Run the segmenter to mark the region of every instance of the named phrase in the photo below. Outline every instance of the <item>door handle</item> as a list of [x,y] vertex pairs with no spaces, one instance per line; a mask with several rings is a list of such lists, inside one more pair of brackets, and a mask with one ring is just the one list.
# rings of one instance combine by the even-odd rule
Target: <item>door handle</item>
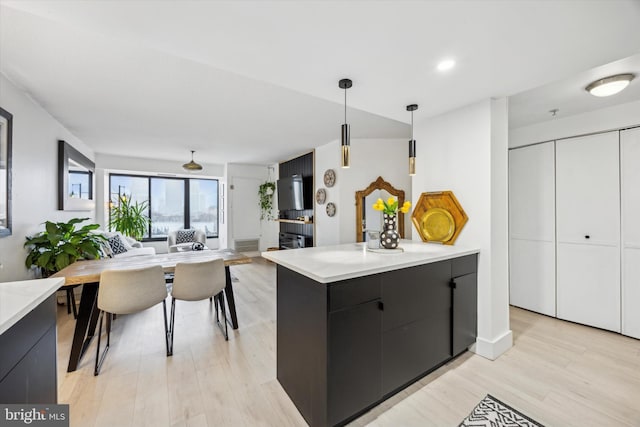
[[585,235],[585,239],[590,239],[590,235]]

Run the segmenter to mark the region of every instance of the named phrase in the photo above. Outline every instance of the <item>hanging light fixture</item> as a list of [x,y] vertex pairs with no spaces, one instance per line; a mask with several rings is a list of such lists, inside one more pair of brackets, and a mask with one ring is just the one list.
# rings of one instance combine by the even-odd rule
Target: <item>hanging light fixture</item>
[[201,171],[203,168],[203,166],[197,163],[193,160],[193,156],[195,152],[194,150],[191,150],[191,157],[192,157],[191,161],[182,165],[183,169],[187,171],[192,172]]
[[341,79],[339,82],[339,87],[344,90],[345,101],[344,106],[344,123],[341,128],[341,164],[342,168],[350,168],[350,126],[347,122],[347,89],[352,87],[352,81],[349,79]]
[[418,109],[418,104],[410,104],[412,105],[407,105],[406,109],[411,112],[411,138],[409,141],[409,175],[414,177],[415,173],[416,147],[416,142],[414,138],[414,127],[413,112]]
[[620,74],[603,78],[590,83],[585,89],[587,91],[591,94],[598,97],[604,97],[613,95],[625,89],[634,78],[634,74],[626,73],[628,74]]

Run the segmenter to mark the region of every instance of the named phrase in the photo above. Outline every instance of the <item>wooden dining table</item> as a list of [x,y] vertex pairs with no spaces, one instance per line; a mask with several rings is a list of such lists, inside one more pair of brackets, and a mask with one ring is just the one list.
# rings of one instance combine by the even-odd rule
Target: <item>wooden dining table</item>
[[65,277],[65,286],[83,285],[67,372],[75,371],[83,355],[86,351],[94,335],[98,318],[97,297],[101,272],[108,270],[122,270],[140,268],[158,265],[162,266],[165,273],[173,273],[177,263],[186,262],[200,262],[218,259],[223,259],[225,263],[226,283],[224,291],[228,307],[229,319],[233,329],[238,329],[238,323],[230,271],[229,266],[251,263],[251,258],[229,249],[217,250],[189,251],[152,255],[146,255],[77,261],[56,273],[50,277]]

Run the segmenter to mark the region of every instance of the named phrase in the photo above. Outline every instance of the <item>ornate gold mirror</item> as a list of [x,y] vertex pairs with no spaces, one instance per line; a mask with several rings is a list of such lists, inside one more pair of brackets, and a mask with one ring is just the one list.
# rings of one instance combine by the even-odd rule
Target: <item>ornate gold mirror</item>
[[[365,230],[377,230],[382,231],[382,214],[378,211],[374,210],[372,206],[378,198],[385,200],[391,196],[395,196],[398,200],[399,207],[405,202],[405,191],[397,189],[387,182],[381,177],[379,177],[374,181],[364,190],[356,191],[355,195],[356,203],[356,241],[361,242],[365,241]],[[404,213],[398,216],[398,232],[403,239],[405,235],[404,220]]]

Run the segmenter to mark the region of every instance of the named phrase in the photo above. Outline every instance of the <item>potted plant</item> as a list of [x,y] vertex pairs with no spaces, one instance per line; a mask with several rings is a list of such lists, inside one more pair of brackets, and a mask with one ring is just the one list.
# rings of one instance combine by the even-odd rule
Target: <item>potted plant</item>
[[30,250],[24,263],[28,269],[34,266],[40,268],[43,276],[47,277],[71,264],[79,259],[93,259],[100,258],[101,248],[106,239],[100,234],[91,232],[99,228],[99,224],[88,224],[78,229],[74,226],[90,218],[74,218],[67,222],[45,222],[45,231],[40,232],[33,236],[27,237],[24,246]]
[[273,210],[273,200],[275,192],[276,186],[274,182],[267,181],[259,186],[259,199],[261,211],[261,215],[260,220],[265,219],[270,220],[274,219]]
[[139,241],[143,238],[148,229],[151,220],[145,213],[149,206],[148,201],[144,201],[140,203],[134,202],[125,196],[121,196],[117,202],[111,204],[109,226],[111,230],[118,231],[127,236]]

